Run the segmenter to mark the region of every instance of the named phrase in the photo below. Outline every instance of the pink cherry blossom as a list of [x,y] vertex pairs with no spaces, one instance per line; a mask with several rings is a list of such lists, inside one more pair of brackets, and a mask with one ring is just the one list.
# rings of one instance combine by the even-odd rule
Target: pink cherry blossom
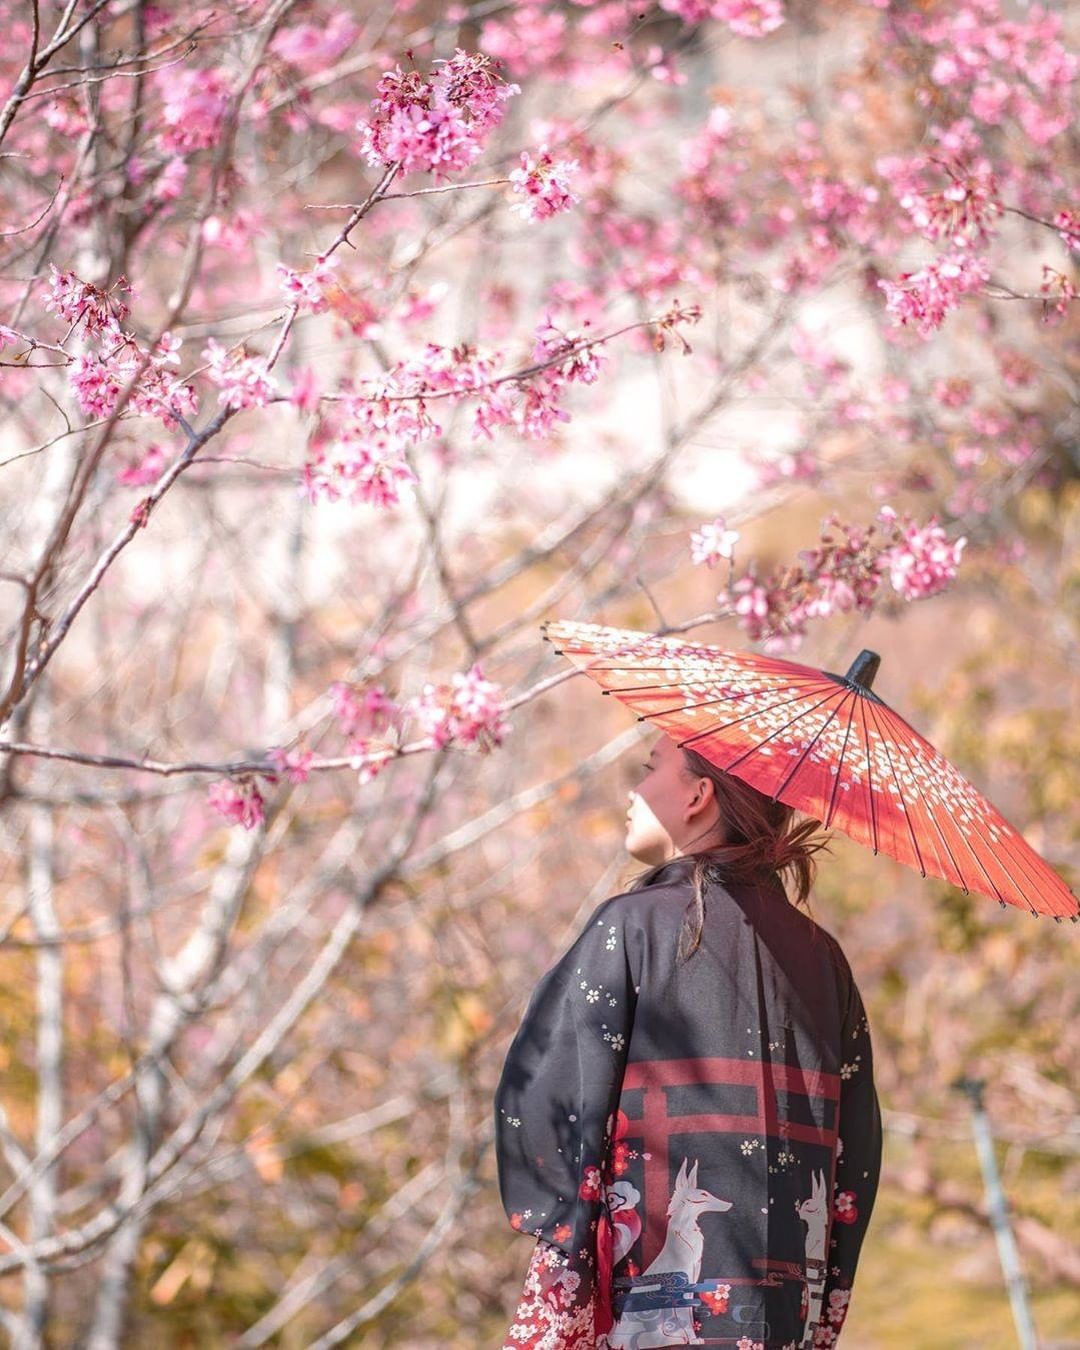
[[132,414],[158,417],[168,429],[177,426],[179,418],[196,409],[197,399],[194,389],[188,382],[171,376],[164,367],[178,363],[179,339],[165,333],[147,362],[143,364],[144,352],[130,335],[110,328],[106,335],[108,340],[103,349],[82,352],[74,361],[69,376],[72,390],[82,411],[89,417],[98,418],[112,415],[122,390],[131,382],[140,366],[142,371],[126,405],[126,411]]
[[1059,235],[1068,250],[1080,250],[1080,211],[1068,208],[1064,208],[1056,213],[1053,218],[1053,223],[1058,230]]
[[971,402],[974,390],[971,380],[961,377],[949,377],[933,381],[931,392],[936,401],[944,408],[956,409],[968,406]]
[[[925,528],[907,516],[901,519],[893,508],[884,504],[878,511],[875,524],[866,528],[840,521],[834,513],[825,519],[819,548],[800,550],[796,566],[781,567],[769,578],[759,578],[754,558],[744,575],[725,587],[716,597],[719,604],[730,608],[751,641],[762,641],[768,653],[798,649],[810,621],[849,611],[871,612],[876,602],[884,573],[890,572],[895,589],[910,600],[934,594],[955,576],[964,539],[950,545],[933,517]],[[885,538],[880,542],[875,538],[879,525]]]
[[454,722],[454,734],[460,740],[471,743],[479,743],[483,749],[490,749],[492,744],[499,745],[509,729],[502,710],[501,689],[499,685],[484,678],[480,665],[475,662],[465,674],[457,673],[452,676],[450,709]]
[[386,746],[372,746],[366,739],[360,739],[353,748],[350,765],[357,773],[358,785],[363,786],[375,780],[395,755],[394,749]]
[[605,358],[595,345],[586,345],[588,337],[585,333],[563,330],[556,325],[549,313],[535,329],[533,355],[536,362],[557,361],[545,374],[549,377],[556,373],[560,381],[593,384],[601,372]]
[[365,502],[383,509],[398,505],[409,495],[408,489],[419,480],[405,458],[404,447],[383,439],[374,439],[359,443],[348,443],[340,447],[335,465],[336,479],[339,489],[345,484],[347,500],[351,502]]
[[511,74],[524,76],[542,68],[549,75],[560,68],[562,54],[566,40],[568,19],[563,13],[546,9],[536,3],[518,3],[483,21],[478,42],[484,52],[503,61]]
[[993,126],[1010,119],[1035,143],[1042,146],[1068,128],[1073,119],[1069,90],[1080,67],[1080,59],[1063,41],[1063,17],[1037,4],[1017,19],[1003,17],[1000,0],[969,0],[965,3],[895,13],[894,22],[909,45],[924,44],[930,59],[930,79],[937,89],[921,91],[921,101],[927,104],[947,96]]
[[163,202],[176,201],[181,195],[189,173],[188,164],[183,157],[175,156],[164,164],[154,183],[153,194],[156,199]]
[[117,481],[127,486],[143,486],[157,481],[167,462],[165,450],[158,444],[148,446],[140,458],[128,464],[117,472]]
[[324,289],[335,281],[334,272],[337,262],[336,258],[319,258],[309,270],[299,272],[281,263],[277,264],[276,269],[281,287],[288,299],[302,309],[312,313],[321,313],[330,306]]
[[208,364],[207,376],[222,392],[221,402],[227,407],[237,409],[265,406],[276,393],[276,386],[273,378],[267,370],[264,358],[246,356],[227,349],[215,339],[210,338],[200,355]]
[[896,283],[881,278],[876,284],[886,293],[886,310],[895,325],[915,324],[921,338],[929,338],[965,294],[979,290],[990,277],[989,263],[984,257],[952,254],[937,258],[917,272],[903,273]]
[[289,400],[300,412],[311,412],[318,408],[320,400],[320,386],[314,370],[309,366],[305,366],[294,372],[293,384],[289,394]]
[[1005,385],[1013,389],[1029,387],[1034,381],[1037,374],[1037,368],[1034,362],[1022,352],[1000,344],[994,351],[998,370]]
[[92,336],[115,331],[130,312],[129,306],[117,296],[117,292],[132,293],[132,287],[122,275],[107,291],[81,280],[71,271],[62,272],[50,263],[52,277],[48,292],[43,301],[43,309],[54,313],[74,327],[82,322],[85,333]]
[[503,82],[488,57],[480,53],[470,55],[458,48],[452,58],[434,62],[440,68],[428,77],[396,67],[379,79],[372,115],[356,124],[360,133],[360,150],[372,167],[400,163],[402,172],[431,172],[437,182],[469,166],[482,152],[487,133],[502,120],[505,100],[521,91],[519,85]]
[[556,160],[545,144],[535,154],[521,151],[520,166],[509,173],[512,190],[523,195],[524,200],[513,204],[511,210],[530,220],[545,219],[568,209],[580,199],[568,187],[569,180],[579,167],[576,160]]
[[1064,315],[1072,301],[1076,299],[1080,293],[1066,274],[1045,263],[1042,268],[1043,279],[1040,285],[1040,292],[1043,297],[1043,321],[1050,321],[1051,314]]
[[86,416],[94,419],[106,417],[112,413],[124,384],[123,378],[117,366],[94,351],[80,354],[76,359],[70,375],[70,385],[81,410]]
[[498,686],[484,678],[479,664],[475,663],[466,673],[454,675],[449,689],[426,681],[418,695],[407,701],[406,710],[418,723],[423,734],[429,736],[436,747],[444,747],[457,740],[468,743],[477,743],[485,753],[500,743],[508,728],[503,716]]
[[431,317],[451,290],[447,281],[437,281],[418,292],[411,291],[407,293],[396,312],[397,317],[402,324],[410,324],[423,321]]
[[962,158],[921,153],[911,156],[887,156],[877,160],[878,171],[888,179],[899,204],[922,235],[931,240],[942,240],[956,250],[985,245],[992,236],[994,223],[1001,213],[997,178],[985,156]]
[[278,30],[270,46],[281,59],[306,71],[324,69],[341,56],[361,34],[362,30],[351,15],[344,10],[334,10],[326,20],[318,23],[302,22]]
[[726,23],[738,36],[763,37],[784,23],[782,0],[660,0],[660,8],[676,14],[689,24],[698,24],[708,17]]
[[334,714],[344,735],[349,738],[360,734],[385,734],[387,730],[397,725],[402,715],[400,708],[389,693],[380,685],[367,686],[361,693],[351,685],[343,681],[336,681],[330,687],[329,691]]
[[211,785],[207,793],[208,803],[232,824],[240,824],[250,831],[265,820],[264,799],[254,779],[249,775],[242,775],[239,780],[223,779]]
[[309,776],[309,767],[314,757],[313,752],[296,748],[289,750],[282,747],[272,747],[267,753],[267,757],[275,766],[292,784],[300,784],[306,782]]
[[717,517],[710,523],[704,524],[691,534],[691,551],[692,561],[696,564],[705,564],[711,568],[722,558],[733,559],[734,545],[740,537],[740,532],[726,529],[724,517]]
[[213,145],[217,142],[230,101],[230,83],[223,71],[213,68],[169,68],[160,72],[157,78],[163,92],[159,144],[166,153],[187,154]]
[[910,600],[924,598],[940,591],[956,576],[962,551],[967,541],[965,536],[950,542],[934,516],[927,525],[921,529],[912,522],[905,526],[901,541],[882,555],[882,566],[888,570],[892,587],[903,597]]

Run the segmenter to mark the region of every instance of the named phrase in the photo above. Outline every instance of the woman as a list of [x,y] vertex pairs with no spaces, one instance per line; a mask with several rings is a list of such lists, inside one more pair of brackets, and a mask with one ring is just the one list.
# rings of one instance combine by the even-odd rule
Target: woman
[[494,1104],[500,1191],[512,1227],[538,1238],[505,1350],[634,1350],[687,1344],[728,1346],[741,1350],[799,1350],[837,1343],[881,1170],[881,1129],[867,1019],[850,968],[836,940],[788,900],[781,874],[793,877],[796,904],[804,904],[814,877],[814,853],[828,844],[814,820],[792,827],[792,811],[661,734],[628,809],[627,850],[648,868],[623,892],[601,903],[567,953],[539,982],[507,1056]]

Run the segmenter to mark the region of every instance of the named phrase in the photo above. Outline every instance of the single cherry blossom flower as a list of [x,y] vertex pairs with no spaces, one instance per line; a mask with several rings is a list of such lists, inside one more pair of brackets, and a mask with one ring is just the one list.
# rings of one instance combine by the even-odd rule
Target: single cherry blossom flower
[[734,554],[734,545],[741,536],[738,531],[726,529],[724,517],[717,517],[710,523],[704,524],[691,534],[691,556],[694,564],[705,564],[710,567],[715,566],[722,557],[732,561]]

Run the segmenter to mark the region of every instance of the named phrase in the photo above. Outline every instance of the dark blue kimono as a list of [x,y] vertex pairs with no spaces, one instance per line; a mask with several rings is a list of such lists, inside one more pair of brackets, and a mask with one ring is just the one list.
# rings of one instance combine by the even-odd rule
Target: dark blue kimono
[[775,873],[751,883],[708,883],[701,945],[684,963],[676,960],[680,929],[691,896],[690,859],[677,857],[640,888],[611,897],[597,908],[568,952],[539,982],[506,1058],[495,1104],[499,1189],[512,1226],[540,1238],[508,1347],[597,1345],[620,1350],[687,1344],[785,1350],[836,1344],[878,1184],[882,1139],[867,1018],[849,966],[835,939],[789,902]]

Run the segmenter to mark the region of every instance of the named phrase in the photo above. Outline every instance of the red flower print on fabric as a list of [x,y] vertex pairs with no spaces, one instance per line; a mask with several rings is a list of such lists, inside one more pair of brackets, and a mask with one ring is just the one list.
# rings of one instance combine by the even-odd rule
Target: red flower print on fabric
[[700,1295],[703,1303],[713,1315],[720,1315],[728,1312],[730,1293],[730,1285],[722,1284],[715,1291],[702,1291]]
[[856,1197],[853,1191],[840,1191],[836,1197],[834,1204],[834,1217],[839,1223],[850,1224],[855,1223],[858,1217],[858,1210],[855,1203]]
[[579,1186],[579,1198],[586,1200],[598,1200],[600,1196],[601,1180],[601,1173],[599,1167],[590,1164],[584,1170],[583,1176]]

